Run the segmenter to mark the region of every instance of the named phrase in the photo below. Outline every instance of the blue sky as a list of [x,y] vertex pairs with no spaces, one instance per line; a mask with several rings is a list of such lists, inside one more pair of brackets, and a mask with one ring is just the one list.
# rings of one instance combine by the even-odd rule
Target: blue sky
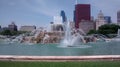
[[[37,27],[46,26],[52,21],[53,21],[53,16],[57,16],[59,15],[61,10],[64,10],[66,13],[68,20],[73,20],[73,13],[75,2],[75,0],[0,0],[0,24],[2,27],[6,26],[12,22],[13,20],[18,26],[27,25],[36,25]],[[120,11],[120,0],[78,0],[78,3],[83,4],[91,4],[91,9],[92,17],[93,15],[96,19],[96,17],[100,10],[102,10],[104,14],[104,15],[109,16],[113,17],[112,18],[112,21],[115,22],[116,22],[117,18],[116,20],[116,14],[119,9]]]

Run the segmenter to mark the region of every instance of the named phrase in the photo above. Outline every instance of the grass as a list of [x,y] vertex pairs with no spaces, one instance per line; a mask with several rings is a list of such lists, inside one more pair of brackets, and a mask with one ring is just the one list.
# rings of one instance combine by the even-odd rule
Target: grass
[[120,67],[120,61],[100,61],[94,62],[96,61],[92,62],[94,61],[91,62],[90,61],[88,62],[21,62],[11,61],[13,62],[7,61],[0,61],[0,67]]

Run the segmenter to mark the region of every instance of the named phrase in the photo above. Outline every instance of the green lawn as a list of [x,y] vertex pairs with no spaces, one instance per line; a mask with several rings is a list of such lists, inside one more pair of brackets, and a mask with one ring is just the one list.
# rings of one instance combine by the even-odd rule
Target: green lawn
[[120,61],[100,61],[94,62],[96,61],[92,62],[94,61],[90,62],[91,61],[87,62],[14,62],[4,61],[0,61],[0,67],[120,67]]

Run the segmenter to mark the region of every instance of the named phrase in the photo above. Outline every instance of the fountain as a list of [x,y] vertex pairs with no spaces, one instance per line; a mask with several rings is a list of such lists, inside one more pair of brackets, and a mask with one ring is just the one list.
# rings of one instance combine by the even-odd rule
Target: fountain
[[117,36],[120,37],[120,29],[118,29],[118,33]]
[[[60,44],[61,46],[68,47],[76,47],[77,46],[78,47],[79,46],[85,42],[84,38],[79,32],[79,30],[74,30],[76,29],[72,30],[72,28],[70,26],[70,22],[68,22],[67,24],[66,22],[65,30],[66,28],[65,35],[65,36],[63,40]],[[82,45],[82,46],[83,46],[84,45]]]
[[21,43],[23,39],[24,35],[20,35],[18,36],[14,39],[11,41],[16,43],[17,42]]
[[117,37],[113,38],[112,41],[120,42],[120,29],[118,29]]
[[[31,33],[31,36],[27,36],[26,34],[22,35],[21,35],[17,37],[12,41],[20,41],[20,43],[10,43],[9,44],[9,39],[6,41],[4,41],[4,40],[8,39],[6,38],[0,41],[0,55],[15,55],[16,57],[16,55],[20,56],[18,55],[29,56],[43,56],[41,57],[46,56],[83,56],[104,55],[102,56],[107,55],[120,55],[120,38],[117,39],[119,39],[119,42],[114,41],[106,42],[103,41],[99,42],[89,43],[91,42],[85,43],[84,42],[85,37],[84,37],[80,34],[80,30],[76,30],[71,28],[70,25],[69,21],[68,23],[64,24],[66,25],[65,28],[65,33],[63,32],[59,33],[61,32],[55,32],[57,31],[51,32],[46,32],[39,29],[40,30],[36,30]],[[34,41],[37,41],[37,38],[35,40],[35,36],[36,38],[37,36],[39,41],[38,42],[34,44]],[[118,31],[118,37],[120,36],[120,28]],[[35,45],[32,45],[31,41],[33,41],[33,44]],[[61,42],[57,41],[55,40],[60,40]],[[46,43],[46,39],[47,41],[49,43]],[[58,44],[55,43],[60,43],[60,45]],[[28,41],[27,42],[27,43],[24,42]],[[62,37],[60,38],[57,37]],[[61,40],[62,38],[62,41]],[[11,42],[11,39],[10,41]]]

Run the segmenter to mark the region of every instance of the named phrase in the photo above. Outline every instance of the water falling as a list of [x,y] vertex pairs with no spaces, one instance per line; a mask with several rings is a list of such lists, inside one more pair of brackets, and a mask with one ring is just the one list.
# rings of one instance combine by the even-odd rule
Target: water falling
[[118,29],[117,37],[112,39],[112,41],[115,41],[120,42],[120,29]]
[[78,30],[72,30],[72,28],[70,26],[70,22],[68,22],[65,24],[65,28],[66,32],[65,30],[65,36],[62,42],[61,43],[62,46],[70,47],[79,45],[84,41],[84,37],[81,35],[80,34]]
[[118,29],[118,33],[117,36],[120,37],[120,29]]

